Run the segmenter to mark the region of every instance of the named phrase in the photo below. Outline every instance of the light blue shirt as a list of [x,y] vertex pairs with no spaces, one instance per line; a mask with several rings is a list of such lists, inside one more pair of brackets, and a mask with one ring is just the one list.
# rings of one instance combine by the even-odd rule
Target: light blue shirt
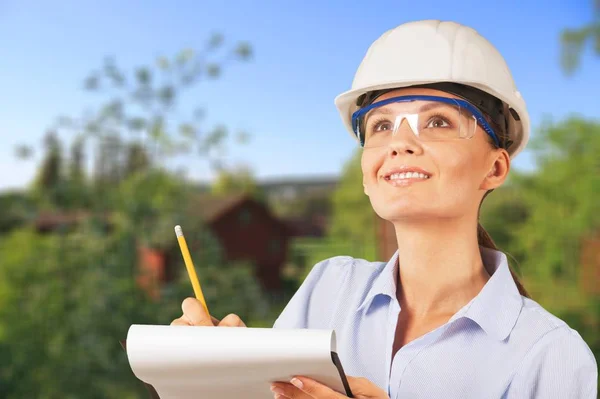
[[276,321],[274,328],[335,329],[337,338],[337,350],[346,375],[366,378],[389,393],[391,399],[445,398],[544,399],[597,399],[598,368],[592,352],[578,333],[534,301],[520,295],[510,273],[506,257],[502,252],[481,248],[482,258],[492,275],[479,294],[463,307],[445,324],[403,346],[392,359],[392,349],[398,316],[401,309],[396,297],[397,253],[387,262],[374,262],[342,256],[324,260],[316,265]]

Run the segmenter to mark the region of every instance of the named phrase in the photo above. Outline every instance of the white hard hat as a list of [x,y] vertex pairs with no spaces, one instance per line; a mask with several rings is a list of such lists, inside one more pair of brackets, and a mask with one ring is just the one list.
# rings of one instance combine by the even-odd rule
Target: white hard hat
[[350,90],[341,94],[335,98],[335,103],[346,127],[353,137],[358,140],[352,128],[351,116],[359,107],[357,100],[364,94],[378,90],[397,88],[426,84],[450,82],[472,87],[494,96],[506,104],[509,108],[507,131],[512,144],[508,150],[512,159],[524,148],[529,138],[530,122],[525,102],[517,88],[505,60],[494,46],[473,29],[454,22],[426,20],[403,24],[386,32],[370,46],[356,73]]

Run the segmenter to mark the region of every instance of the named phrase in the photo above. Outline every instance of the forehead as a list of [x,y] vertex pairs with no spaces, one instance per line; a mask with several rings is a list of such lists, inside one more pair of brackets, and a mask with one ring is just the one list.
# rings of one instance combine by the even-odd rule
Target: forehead
[[461,99],[457,96],[440,90],[438,90],[427,88],[401,88],[394,90],[390,91],[382,95],[375,100],[376,102],[395,97],[411,95],[426,95],[443,97]]

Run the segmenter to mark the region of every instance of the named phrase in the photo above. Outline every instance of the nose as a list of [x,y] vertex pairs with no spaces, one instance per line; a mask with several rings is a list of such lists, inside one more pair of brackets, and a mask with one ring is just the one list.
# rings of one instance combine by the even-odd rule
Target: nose
[[388,155],[391,157],[395,157],[404,154],[417,155],[422,153],[423,149],[419,140],[406,119],[405,118],[393,133],[388,146]]

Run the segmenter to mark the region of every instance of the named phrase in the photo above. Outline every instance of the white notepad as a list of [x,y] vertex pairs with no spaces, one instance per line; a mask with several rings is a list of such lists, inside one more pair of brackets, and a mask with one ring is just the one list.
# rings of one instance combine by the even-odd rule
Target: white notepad
[[273,399],[269,382],[280,381],[288,382],[295,374],[312,378],[339,392],[352,397],[341,365],[337,357],[335,332],[331,330],[216,327],[149,325],[132,325],[128,332],[126,346],[129,363],[135,376],[155,389],[160,399],[207,399],[211,398],[226,399]]

